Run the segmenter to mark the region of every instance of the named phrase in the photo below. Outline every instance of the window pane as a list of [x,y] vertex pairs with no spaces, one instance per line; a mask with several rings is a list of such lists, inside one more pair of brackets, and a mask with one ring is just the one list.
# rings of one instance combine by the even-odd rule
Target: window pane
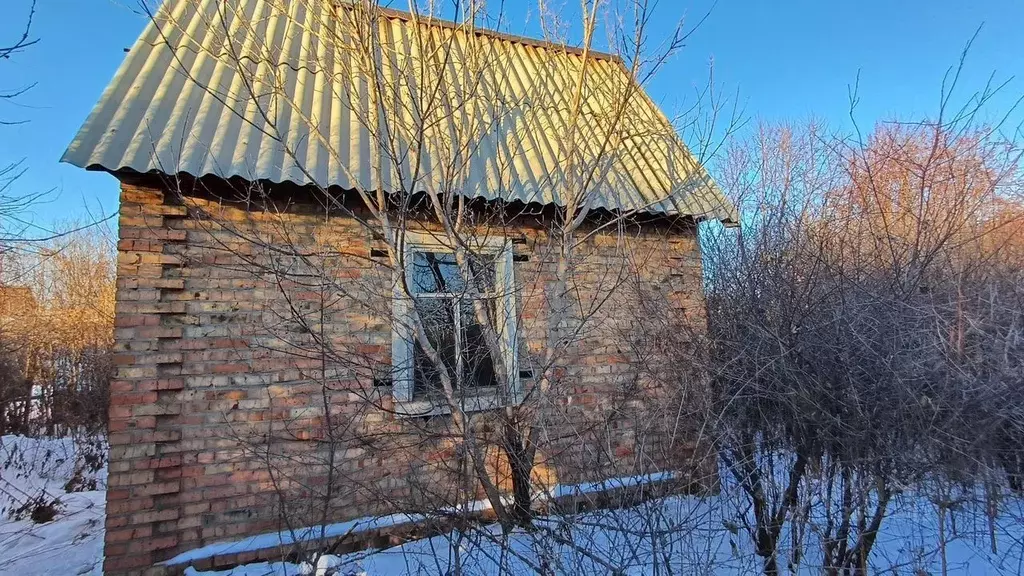
[[[417,300],[416,307],[428,339],[438,352],[443,365],[454,378],[458,366],[458,355],[461,350],[461,377],[452,382],[455,389],[463,388],[469,390],[484,387],[497,387],[499,383],[495,374],[493,358],[487,345],[483,328],[479,321],[472,301],[466,299],[459,304],[462,335],[457,343],[455,337],[454,298],[434,298]],[[427,356],[417,341],[414,346],[414,394],[428,394],[442,390],[440,370]],[[491,319],[495,317],[495,299],[488,299],[484,301]]]
[[468,257],[469,265],[469,269],[475,280],[477,289],[481,292],[489,292],[494,290],[496,279],[496,261],[497,255],[493,254],[473,254]]
[[[441,362],[451,375],[455,375],[456,361],[455,320],[453,314],[453,300],[446,298],[417,300],[415,305],[428,340],[439,354]],[[442,390],[439,367],[430,360],[417,340],[414,347],[414,395]]]
[[[413,257],[411,276],[413,293],[448,293],[463,294],[467,289],[468,284],[462,276],[454,254],[442,252],[415,251]],[[493,290],[495,279],[495,259],[493,255],[468,255],[469,269],[476,281],[476,290],[483,291]]]
[[[468,300],[461,303],[462,315],[462,340],[463,382],[466,387],[490,387],[498,385],[494,369],[494,363],[487,345],[482,325],[478,320],[473,302]],[[491,319],[495,318],[495,302],[492,298],[483,301]]]
[[412,265],[412,276],[413,292],[418,293],[431,293],[442,292],[459,293],[463,291],[465,286],[461,278],[454,253],[432,252],[415,252]]

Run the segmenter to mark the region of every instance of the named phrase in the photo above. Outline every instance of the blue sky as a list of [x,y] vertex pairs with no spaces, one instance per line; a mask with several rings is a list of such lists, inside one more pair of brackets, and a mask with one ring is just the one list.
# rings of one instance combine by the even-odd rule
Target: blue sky
[[[860,102],[856,117],[864,127],[890,117],[915,118],[936,112],[942,77],[979,26],[983,26],[969,55],[961,95],[981,87],[993,72],[999,80],[1013,79],[992,108],[997,111],[1024,94],[1024,2],[1009,0],[974,2],[939,0],[740,2],[732,0],[682,2],[661,0],[653,35],[666,34],[681,16],[693,22],[713,7],[708,18],[689,40],[686,47],[647,88],[669,113],[685,105],[695,89],[706,84],[709,62],[714,61],[716,84],[730,92],[738,91],[747,116],[769,120],[801,120],[813,115],[841,128],[848,128],[848,89],[860,72]],[[28,120],[28,124],[0,128],[0,165],[23,158],[28,170],[15,190],[26,193],[55,189],[50,201],[35,208],[32,217],[45,228],[60,220],[79,219],[116,210],[117,184],[113,177],[57,163],[60,156],[108,82],[145,24],[145,17],[135,11],[137,0],[39,0],[33,34],[41,41],[11,62],[0,62],[0,89],[37,84],[17,105],[0,103],[0,120]],[[505,0],[513,32],[530,32],[530,25],[525,6],[536,6],[535,0]],[[0,23],[0,41],[10,38],[29,0],[6,0],[5,18]],[[571,14],[577,1],[564,0],[566,13]]]

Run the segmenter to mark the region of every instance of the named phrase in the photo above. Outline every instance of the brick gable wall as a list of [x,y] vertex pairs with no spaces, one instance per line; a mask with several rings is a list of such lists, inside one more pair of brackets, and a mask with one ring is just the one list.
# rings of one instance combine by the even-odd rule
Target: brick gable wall
[[[177,204],[160,187],[122,183],[115,329],[117,377],[111,384],[109,481],[104,572],[108,574],[164,573],[156,564],[184,550],[252,534],[399,511],[428,510],[473,493],[462,472],[465,464],[446,417],[404,419],[393,415],[385,375],[391,347],[390,269],[372,250],[381,248],[368,229],[349,217],[325,218],[309,208],[262,212],[194,197]],[[704,322],[699,248],[693,226],[596,232],[585,244],[583,258],[574,274],[587,318],[587,329],[571,347],[556,395],[544,406],[545,440],[536,473],[539,483],[571,483],[656,469],[671,453],[694,451],[689,439],[665,438],[649,408],[658,395],[646,389],[633,336],[644,331],[644,313],[680,314],[699,328]],[[554,270],[544,226],[524,224],[504,231],[520,239],[515,248],[521,367],[535,365],[549,330],[549,297]],[[508,488],[498,450],[487,450],[497,483]],[[485,443],[497,434],[483,417],[476,428]],[[331,285],[303,276],[306,269],[331,275]],[[302,256],[275,246],[301,247]]]

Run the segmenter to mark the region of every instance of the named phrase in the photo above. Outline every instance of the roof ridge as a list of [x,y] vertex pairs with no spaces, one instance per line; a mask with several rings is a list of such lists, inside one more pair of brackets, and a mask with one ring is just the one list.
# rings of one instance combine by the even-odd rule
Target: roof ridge
[[[473,24],[471,29],[472,33],[478,36],[485,36],[508,42],[545,49],[561,51],[580,56],[586,55],[599,60],[605,60],[624,65],[623,59],[618,55],[598,50],[582,48],[518,34],[514,34],[479,26]],[[387,7],[377,6],[377,10],[384,16],[390,19],[395,19],[455,30],[467,31],[465,23],[460,23],[431,15],[419,15],[409,12]]]

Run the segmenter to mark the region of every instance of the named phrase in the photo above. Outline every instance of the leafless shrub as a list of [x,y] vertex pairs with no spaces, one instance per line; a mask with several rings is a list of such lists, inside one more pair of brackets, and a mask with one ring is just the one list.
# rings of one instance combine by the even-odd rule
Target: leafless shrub
[[750,508],[738,518],[770,575],[802,564],[807,530],[820,537],[825,572],[866,574],[872,547],[895,496],[909,490],[921,490],[933,479],[976,486],[1000,469],[1013,487],[1019,486],[1024,347],[1020,335],[1022,313],[1020,232],[1024,209],[1021,199],[1020,145],[1003,137],[1000,128],[977,124],[974,111],[991,96],[985,91],[967,108],[916,124],[880,123],[866,141],[829,135],[819,126],[761,126],[753,137],[730,148],[718,179],[734,196],[743,215],[743,228],[737,233],[712,231],[705,237],[712,366],[721,419],[717,434],[723,468]]

